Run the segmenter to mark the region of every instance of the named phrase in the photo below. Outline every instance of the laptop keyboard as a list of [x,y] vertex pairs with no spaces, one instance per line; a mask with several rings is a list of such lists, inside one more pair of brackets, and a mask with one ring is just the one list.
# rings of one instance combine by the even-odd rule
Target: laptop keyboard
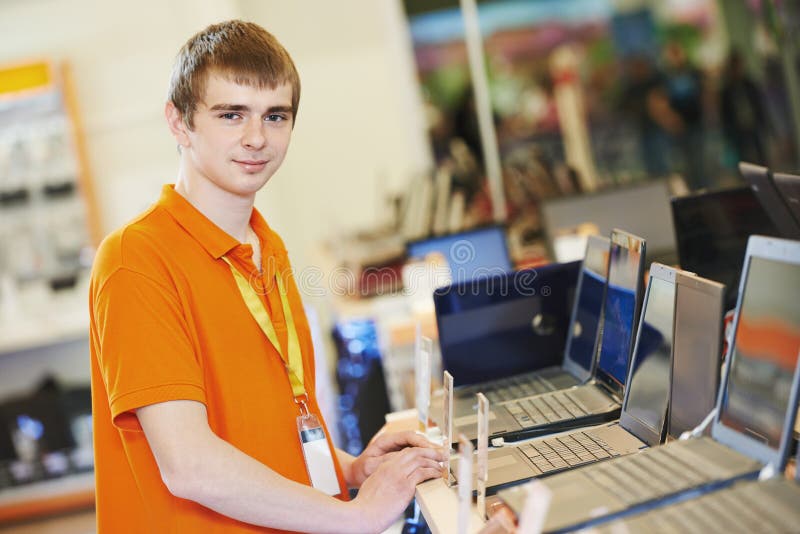
[[621,455],[603,440],[583,432],[579,432],[555,438],[540,440],[519,448],[533,463],[539,474],[546,474],[576,466],[596,462]]
[[[785,511],[771,500],[754,498],[738,488],[731,490],[724,490],[648,513],[640,517],[631,519],[629,527],[639,527],[649,532],[666,533],[709,532],[730,533],[781,533],[797,531],[796,518],[786,517]],[[634,532],[640,528],[633,528]]]
[[546,381],[536,375],[530,376],[515,376],[496,382],[492,389],[486,392],[487,399],[492,403],[497,403],[509,401],[548,392],[553,390],[552,386]]
[[612,463],[597,466],[585,471],[586,475],[629,506],[685,490],[715,479],[714,468],[691,453],[678,447],[667,448],[657,447],[640,453],[621,458]]
[[553,394],[530,398],[510,403],[504,405],[519,424],[524,428],[541,425],[551,422],[567,420],[584,416],[589,414],[572,396],[565,392],[559,392]]
[[747,532],[795,532],[799,525],[794,524],[791,519],[784,517],[786,512],[769,499],[755,500],[735,491],[723,491],[698,500],[689,502],[675,508],[683,508],[690,518],[702,526],[704,531]]

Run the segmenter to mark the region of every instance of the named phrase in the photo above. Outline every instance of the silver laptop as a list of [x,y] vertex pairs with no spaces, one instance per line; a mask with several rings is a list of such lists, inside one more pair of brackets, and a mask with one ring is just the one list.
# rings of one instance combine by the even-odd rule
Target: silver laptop
[[[795,480],[786,479],[783,472],[786,466],[785,462],[780,465],[774,477],[765,480],[740,482],[730,487],[702,495],[697,498],[654,509],[644,513],[602,525],[597,528],[598,533],[611,534],[619,532],[640,533],[675,533],[694,532],[728,534],[770,533],[779,534],[798,531],[800,524],[800,484],[798,480],[799,470],[795,475]],[[800,464],[800,448],[795,462]]]
[[[673,442],[635,454],[553,476],[542,480],[552,492],[552,499],[544,530],[551,532],[585,527],[643,511],[721,487],[742,479],[754,478],[765,465],[779,467],[785,460],[791,439],[800,382],[798,354],[800,350],[800,301],[797,297],[797,289],[800,285],[800,242],[754,236],[748,242],[734,324],[734,335],[728,354],[725,378],[718,397],[711,436]],[[499,493],[515,512],[520,513],[524,495],[517,487]]]
[[[507,440],[518,440],[615,420],[619,417],[641,299],[645,243],[644,239],[620,230],[614,230],[610,239],[608,278],[603,304],[602,331],[599,343],[600,347],[591,382],[565,390],[556,391],[494,405],[490,411],[489,430],[491,439],[502,437]],[[454,434],[461,433],[473,440],[477,438],[476,415],[454,417]]]
[[723,345],[723,325],[725,288],[723,284],[678,270],[676,277],[675,332],[668,428],[668,435],[677,437],[699,425],[714,408],[719,387]]
[[[673,349],[676,270],[654,262],[650,269],[650,275],[625,392],[620,422],[529,442],[514,446],[489,450],[489,474],[487,490],[490,495],[503,488],[520,483],[531,478],[546,476],[584,465],[636,452],[645,447],[658,444],[663,441],[670,388],[671,361]],[[454,466],[451,472],[459,473]]]
[[[606,281],[607,259],[610,246],[609,238],[602,236],[589,236],[584,257],[579,274],[562,365],[549,367],[526,373],[483,383],[460,387],[454,391],[453,416],[457,418],[476,413],[475,395],[480,391],[493,404],[571,387],[585,382],[590,378],[601,324],[601,314]],[[431,412],[436,416],[440,410],[435,409]],[[434,400],[437,407],[443,400]]]

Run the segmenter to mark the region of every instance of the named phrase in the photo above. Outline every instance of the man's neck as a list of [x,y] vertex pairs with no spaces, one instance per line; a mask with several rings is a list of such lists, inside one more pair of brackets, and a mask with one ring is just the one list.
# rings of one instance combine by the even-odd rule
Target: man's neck
[[175,191],[188,200],[199,211],[224,231],[242,243],[247,242],[248,228],[254,202],[254,197],[242,197],[225,191],[206,179],[190,179],[184,173],[180,171],[175,187]]

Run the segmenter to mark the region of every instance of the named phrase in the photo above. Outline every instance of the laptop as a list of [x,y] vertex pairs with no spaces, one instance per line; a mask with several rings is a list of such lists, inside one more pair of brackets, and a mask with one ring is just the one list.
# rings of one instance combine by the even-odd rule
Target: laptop
[[443,367],[452,374],[457,385],[461,387],[526,373],[558,363],[564,350],[569,324],[569,315],[580,266],[579,261],[566,264],[554,264],[527,270],[457,283],[434,291],[434,300]]
[[[501,437],[511,441],[612,421],[619,417],[641,299],[643,264],[645,249],[644,239],[616,229],[611,235],[610,241],[607,289],[603,307],[603,322],[599,353],[590,382],[565,390],[555,391],[494,405],[489,413],[489,427],[490,439]],[[477,439],[476,414],[453,418],[454,434],[462,433],[469,439]]]
[[[576,292],[572,304],[562,363],[541,368],[535,371],[503,378],[495,381],[478,383],[470,386],[457,388],[454,392],[453,416],[457,418],[475,413],[475,395],[482,391],[492,404],[552,391],[564,389],[583,383],[590,378],[598,337],[606,279],[606,273],[610,243],[608,237],[588,236],[584,259],[578,272]],[[553,358],[557,353],[549,352],[549,347],[536,340],[536,344],[531,343],[524,346],[529,362]],[[457,381],[461,372],[456,368],[456,362],[446,366]],[[487,371],[482,369],[478,362],[473,367],[487,377]],[[497,368],[497,359],[489,359],[489,364]],[[437,309],[437,318],[443,310],[441,304]],[[485,352],[479,360],[486,363]],[[558,353],[558,360],[563,357]],[[464,363],[459,361],[459,368]]]
[[609,235],[613,228],[622,228],[647,238],[647,249],[646,266],[655,261],[669,265],[675,263],[676,244],[670,207],[670,188],[667,180],[655,179],[626,184],[588,193],[555,196],[540,201],[539,210],[543,231],[551,253],[558,261],[562,261],[560,242],[565,231],[570,232],[582,223],[592,224],[601,235]]
[[[786,289],[800,287],[800,242],[755,236],[749,240],[745,258],[739,300],[734,321],[734,335],[729,349],[725,377],[718,396],[711,437],[675,441],[634,454],[552,476],[541,481],[552,491],[552,499],[544,530],[550,532],[581,528],[668,504],[748,478],[755,478],[765,465],[776,469],[785,462],[791,441],[800,384],[800,304],[795,291]],[[515,487],[499,493],[501,497],[518,514],[521,510],[525,495]]]
[[448,235],[435,237],[409,242],[406,247],[408,256],[413,259],[422,260],[428,255],[435,253],[444,257],[450,270],[452,282],[460,282],[477,278],[500,274],[512,271],[513,267],[508,250],[504,227],[497,225],[484,227]]
[[[729,534],[737,533],[748,534],[753,532],[778,534],[797,531],[800,524],[800,482],[796,476],[794,481],[784,478],[783,472],[786,466],[785,462],[780,465],[776,476],[765,480],[740,482],[730,487],[702,495],[697,498],[662,507],[634,516],[599,526],[595,532],[611,534],[619,532],[695,532]],[[800,453],[795,463],[800,463]]]
[[776,185],[770,171],[765,167],[743,162],[739,162],[739,170],[746,182],[750,185],[764,209],[779,231],[781,236],[790,239],[800,239],[800,221],[795,216]]
[[682,271],[677,271],[676,279],[675,334],[668,425],[668,435],[678,437],[685,431],[690,431],[702,422],[715,406],[719,385],[722,360],[724,303],[725,285]]
[[[676,287],[676,270],[653,262],[644,301],[643,308],[619,422],[593,428],[535,440],[516,446],[489,450],[489,474],[487,492],[493,494],[505,487],[521,483],[531,478],[547,476],[588,464],[636,452],[645,447],[663,442],[670,388],[671,362],[672,357]],[[453,474],[459,471],[455,468],[451,468]]]
[[761,205],[750,187],[743,186],[735,188],[700,192],[686,196],[673,198],[671,202],[678,250],[679,264],[682,269],[726,285],[725,310],[735,308],[742,262],[749,236],[754,234],[780,237],[779,232]]

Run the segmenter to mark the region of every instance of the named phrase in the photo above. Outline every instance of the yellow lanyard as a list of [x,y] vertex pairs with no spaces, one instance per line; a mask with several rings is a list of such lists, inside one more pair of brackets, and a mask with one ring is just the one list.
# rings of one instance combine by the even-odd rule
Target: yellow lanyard
[[229,265],[241,295],[251,314],[263,332],[279,354],[285,365],[295,399],[304,408],[306,402],[298,400],[301,396],[307,398],[304,382],[302,355],[297,332],[285,287],[278,273],[274,274],[279,292],[283,311],[288,331],[288,359],[283,353],[272,322],[265,308],[261,299],[245,277],[239,272],[227,258],[221,258]]

